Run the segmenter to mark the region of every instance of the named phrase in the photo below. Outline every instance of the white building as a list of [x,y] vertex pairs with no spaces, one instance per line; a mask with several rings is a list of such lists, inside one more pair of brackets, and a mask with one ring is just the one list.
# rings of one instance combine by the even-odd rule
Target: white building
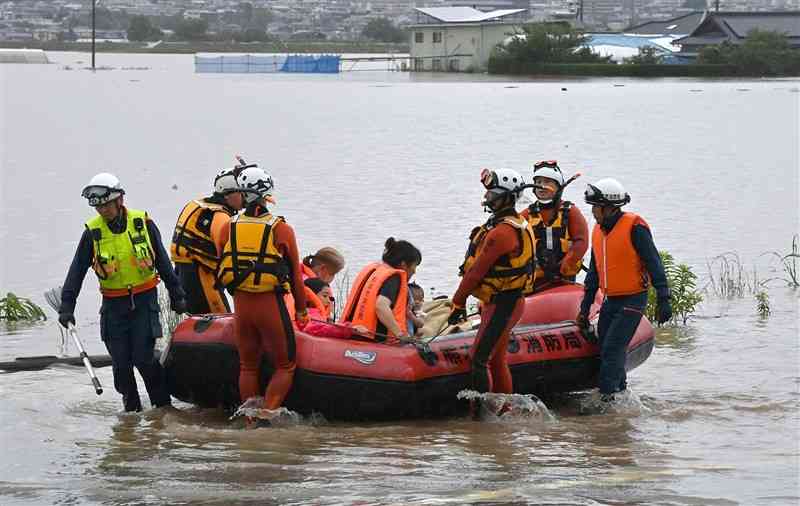
[[510,9],[482,12],[470,7],[440,7],[436,8],[415,8],[415,23],[409,26],[412,71],[442,71],[461,72],[486,71],[489,57],[495,47],[513,34],[522,32],[521,26],[526,20],[526,9]]

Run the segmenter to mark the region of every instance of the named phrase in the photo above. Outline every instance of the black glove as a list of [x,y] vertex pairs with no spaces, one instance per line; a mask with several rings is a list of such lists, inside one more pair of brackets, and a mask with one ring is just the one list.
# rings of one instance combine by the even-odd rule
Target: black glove
[[58,321],[64,328],[68,328],[69,324],[75,325],[75,318],[73,313],[59,313]]
[[456,325],[461,322],[467,320],[466,309],[462,307],[453,306],[450,313],[448,317],[448,325]]
[[170,299],[170,309],[174,312],[178,314],[182,314],[187,313],[187,304],[185,299],[182,298]]
[[662,297],[657,300],[656,316],[658,324],[664,324],[672,319],[672,309],[671,304],[670,297]]

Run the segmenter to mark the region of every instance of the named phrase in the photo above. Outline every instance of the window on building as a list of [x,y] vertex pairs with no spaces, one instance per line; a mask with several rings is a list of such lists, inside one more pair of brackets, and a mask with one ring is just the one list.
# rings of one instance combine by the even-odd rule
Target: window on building
[[452,72],[458,72],[459,70],[459,59],[455,58],[449,60],[449,70]]
[[441,43],[442,41],[442,32],[433,32],[433,43]]
[[435,59],[432,59],[432,70],[435,71],[440,71],[442,70],[441,59],[437,58],[433,58]]
[[415,58],[413,59],[414,71],[424,71],[424,62],[423,58]]
[[415,32],[415,43],[423,43],[424,41],[424,32]]

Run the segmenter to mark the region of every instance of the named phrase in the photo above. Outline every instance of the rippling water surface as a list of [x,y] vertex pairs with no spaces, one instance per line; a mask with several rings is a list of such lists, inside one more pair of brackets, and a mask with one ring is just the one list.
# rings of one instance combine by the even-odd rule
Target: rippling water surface
[[[657,245],[693,267],[703,288],[710,281],[709,264],[721,253],[736,252],[748,276],[763,280],[780,275],[768,251],[788,253],[798,226],[798,128],[800,80],[583,80],[511,81],[480,76],[417,76],[400,73],[362,72],[337,75],[194,75],[190,56],[99,55],[98,62],[113,68],[93,74],[81,69],[89,55],[53,53],[54,66],[0,65],[1,118],[0,238],[3,244],[0,287],[44,303],[42,292],[62,283],[85,219],[92,215],[78,194],[87,180],[101,169],[118,173],[126,188],[128,205],[149,210],[166,239],[183,202],[207,191],[212,175],[238,153],[268,168],[277,182],[278,211],[295,227],[304,253],[329,244],[342,249],[352,272],[379,255],[387,235],[409,239],[423,250],[417,281],[436,292],[451,292],[468,230],[483,219],[477,173],[481,167],[527,167],[536,159],[557,158],[566,172],[583,171],[581,182],[611,175],[620,179],[634,198],[630,208],[644,215],[653,228]],[[584,393],[549,401],[549,415],[522,415],[479,423],[458,419],[380,424],[342,424],[314,418],[272,429],[246,431],[220,413],[178,404],[179,411],[152,410],[125,416],[108,367],[97,371],[108,391],[97,398],[81,368],[57,367],[42,371],[0,374],[0,496],[3,504],[450,504],[485,503],[604,504],[796,504],[800,499],[798,294],[777,279],[768,283],[772,316],[759,319],[752,292],[726,301],[710,294],[687,327],[658,329],[655,353],[629,379],[636,401],[630,408],[602,416],[577,416]],[[0,361],[55,352],[58,332],[53,321],[41,325],[0,330]],[[98,334],[96,282],[88,275],[76,316],[89,353],[104,353]],[[582,184],[576,183],[566,196],[578,201]]]

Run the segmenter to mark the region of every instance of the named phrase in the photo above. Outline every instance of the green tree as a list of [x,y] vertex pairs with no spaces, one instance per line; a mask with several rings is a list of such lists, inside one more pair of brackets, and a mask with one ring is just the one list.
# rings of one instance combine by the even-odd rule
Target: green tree
[[376,18],[369,21],[361,33],[363,37],[371,40],[390,43],[393,42],[404,42],[406,39],[405,31],[395,26],[391,21],[386,18]]
[[641,46],[637,55],[629,58],[625,59],[625,63],[634,64],[645,64],[649,65],[661,63],[662,56],[654,46]]
[[800,75],[800,50],[792,49],[785,35],[781,33],[755,29],[748,33],[744,43],[737,46],[726,41],[721,44],[702,48],[698,53],[698,63],[709,64],[726,64],[736,66],[739,72],[744,75],[762,76],[769,75]]
[[202,19],[184,19],[178,22],[175,31],[175,36],[177,40],[185,40],[189,41],[200,40],[205,40],[207,37],[208,24],[207,20],[200,18]]
[[523,26],[523,33],[511,39],[507,46],[500,45],[492,56],[498,58],[507,58],[521,64],[554,63],[610,63],[610,57],[605,57],[593,53],[587,44],[587,37],[567,23],[557,23],[534,23]]
[[163,34],[159,28],[153,26],[150,20],[145,16],[141,15],[131,16],[127,31],[127,37],[129,41],[143,41],[156,39],[162,36]]

